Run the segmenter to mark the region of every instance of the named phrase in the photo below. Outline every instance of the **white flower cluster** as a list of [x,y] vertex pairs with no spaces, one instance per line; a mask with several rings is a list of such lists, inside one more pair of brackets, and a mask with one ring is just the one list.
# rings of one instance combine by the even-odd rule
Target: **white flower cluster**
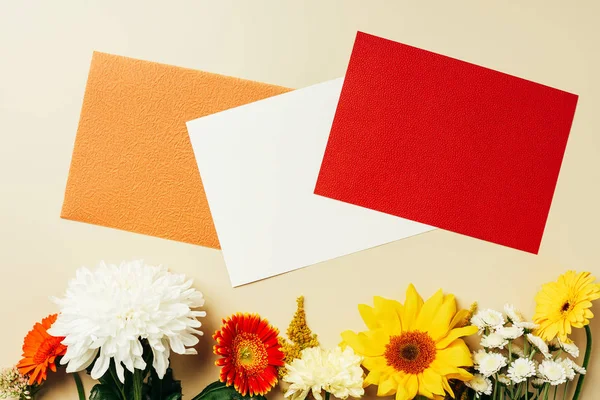
[[[526,321],[522,314],[511,305],[505,305],[504,310],[506,316],[497,311],[488,309],[477,312],[471,319],[471,323],[477,326],[481,336],[480,345],[484,348],[473,353],[474,368],[477,372],[471,381],[465,384],[475,391],[478,398],[484,395],[491,395],[496,381],[507,387],[513,387],[531,382],[534,388],[546,385],[556,386],[575,379],[577,374],[585,374],[585,370],[569,358],[562,358],[552,355],[552,351],[558,349],[575,358],[579,357],[579,350],[574,343],[564,343],[559,341],[551,346],[542,339],[531,332],[538,327],[534,323]],[[522,342],[520,346],[516,341]]]
[[198,343],[201,323],[196,319],[207,314],[203,311],[194,311],[204,305],[203,295],[192,287],[192,282],[183,275],[171,273],[164,267],[145,265],[141,260],[114,265],[102,263],[95,269],[80,268],[76,273],[76,277],[69,282],[65,297],[55,300],[60,307],[60,313],[49,333],[55,336],[64,336],[67,352],[60,362],[67,365],[67,372],[82,371],[94,363],[91,373],[92,378],[98,379],[106,373],[113,360],[118,378],[123,383],[125,368],[133,373],[135,369],[143,369],[147,366],[143,358],[143,346],[141,340],[145,341],[153,353],[152,365],[161,379],[168,369],[170,353],[187,354],[197,354],[193,346]]
[[355,354],[352,348],[346,347],[343,351],[339,346],[332,350],[323,349],[319,347],[303,349],[300,359],[294,359],[290,364],[286,364],[287,373],[282,380],[290,385],[284,396],[293,400],[304,400],[311,391],[315,400],[322,400],[322,391],[329,393],[339,399],[345,399],[349,397],[360,398],[364,395],[363,382],[363,371],[361,367],[362,357]]

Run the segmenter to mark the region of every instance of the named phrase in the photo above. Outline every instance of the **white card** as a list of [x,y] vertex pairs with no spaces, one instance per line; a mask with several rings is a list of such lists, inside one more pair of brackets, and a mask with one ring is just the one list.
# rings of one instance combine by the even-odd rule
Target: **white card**
[[313,194],[341,90],[343,79],[339,78],[187,122],[187,127],[231,281],[234,286],[238,286],[431,230],[435,228]]

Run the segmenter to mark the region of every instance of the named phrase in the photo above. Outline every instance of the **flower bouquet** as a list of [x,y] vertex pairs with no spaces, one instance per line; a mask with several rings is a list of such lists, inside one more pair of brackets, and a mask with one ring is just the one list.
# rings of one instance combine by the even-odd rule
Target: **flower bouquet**
[[[476,302],[468,309],[458,309],[455,297],[440,290],[425,301],[412,284],[408,286],[404,303],[375,296],[372,305],[359,305],[358,309],[367,329],[362,332],[343,331],[340,345],[326,349],[307,325],[303,297],[298,298],[296,312],[287,330],[287,338],[281,337],[278,329],[258,314],[236,313],[222,320],[222,325],[213,335],[218,379],[191,399],[196,400],[263,400],[279,384],[286,399],[303,400],[309,397],[319,400],[362,398],[367,386],[377,386],[377,396],[394,396],[396,400],[427,399],[538,400],[579,399],[591,354],[590,308],[593,300],[600,298],[600,286],[590,274],[569,271],[556,281],[544,285],[536,297],[537,308],[532,321],[527,321],[513,305],[506,305],[502,313],[491,309],[477,310]],[[192,287],[192,281],[163,267],[148,266],[139,260],[115,265],[101,264],[95,269],[79,268],[63,297],[54,299],[60,311],[36,323],[24,340],[22,361],[0,373],[0,398],[31,400],[44,388],[48,373],[63,367],[74,377],[79,400],[88,397],[78,374],[84,371],[97,381],[89,393],[89,400],[182,400],[182,384],[175,379],[170,363],[171,354],[192,355],[202,333],[199,318],[206,316],[202,294]],[[579,349],[570,337],[573,328],[584,328],[588,338],[582,365],[578,363]],[[470,349],[464,339],[478,334],[479,346]]]
[[[594,316],[589,309],[592,301],[600,298],[600,285],[594,283],[595,279],[591,274],[568,271],[555,282],[545,284],[536,297],[536,312],[532,322],[528,322],[512,305],[505,305],[503,314],[497,311],[488,309],[480,311],[472,317],[471,322],[477,327],[481,336],[480,344],[483,348],[473,354],[476,373],[473,379],[466,384],[474,391],[474,398],[511,400],[520,399],[568,399],[570,383],[577,381],[572,399],[579,399],[591,353],[592,335],[588,320]],[[579,366],[574,359],[579,358],[579,349],[569,337],[573,327],[580,328],[585,327],[587,342],[583,366]]]

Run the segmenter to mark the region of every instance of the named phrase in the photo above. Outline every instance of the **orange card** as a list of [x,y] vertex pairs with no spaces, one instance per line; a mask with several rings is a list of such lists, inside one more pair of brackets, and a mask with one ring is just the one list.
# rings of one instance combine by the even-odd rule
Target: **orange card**
[[118,56],[95,52],[92,59],[72,159],[61,216],[65,218],[214,248],[220,247],[186,127],[186,122],[204,116],[286,92],[292,89],[230,77]]

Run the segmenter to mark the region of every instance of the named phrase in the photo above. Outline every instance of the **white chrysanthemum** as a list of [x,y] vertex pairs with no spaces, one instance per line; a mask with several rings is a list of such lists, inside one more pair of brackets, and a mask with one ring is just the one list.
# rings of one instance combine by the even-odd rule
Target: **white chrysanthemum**
[[486,377],[488,377],[498,372],[502,368],[507,365],[507,359],[502,355],[498,353],[488,353],[482,357],[479,363],[476,368],[480,373]]
[[541,337],[533,335],[534,334],[527,334],[526,336],[528,341],[534,346],[535,346],[538,351],[546,358],[550,358],[551,356],[548,345],[546,343]]
[[520,327],[515,326],[505,327],[504,326],[497,328],[495,332],[505,339],[509,340],[513,340],[518,338],[524,334],[524,329]]
[[498,382],[499,382],[507,386],[513,385],[512,384],[512,382],[508,376],[504,374],[499,374],[497,377]]
[[472,356],[474,365],[478,365],[481,361],[488,353],[483,349],[479,349],[478,351],[474,351]]
[[191,310],[204,304],[203,295],[192,287],[192,282],[183,275],[170,273],[165,267],[144,265],[141,260],[116,265],[101,263],[93,272],[84,267],[77,270],[76,277],[69,282],[65,297],[54,301],[60,306],[60,314],[49,332],[55,336],[66,336],[63,342],[68,348],[60,363],[67,364],[67,372],[83,371],[96,359],[91,374],[92,378],[99,379],[108,370],[111,359],[114,359],[119,379],[124,382],[124,367],[132,372],[136,369],[143,369],[147,366],[142,357],[143,349],[140,339],[145,339],[153,351],[153,367],[161,379],[168,368],[170,351],[180,354],[197,354],[193,348],[187,348],[198,343],[197,335],[203,335],[198,329],[202,324],[195,318],[205,316],[206,312]]
[[566,358],[558,358],[556,361],[560,363],[563,367],[565,371],[565,375],[567,380],[571,381],[575,378],[576,374],[576,373],[572,365],[572,361],[570,359]]
[[557,386],[566,382],[566,372],[563,366],[558,362],[551,360],[544,360],[538,368],[540,376],[543,380],[549,383],[553,386]]
[[519,322],[523,322],[525,320],[523,316],[514,306],[514,305],[509,304],[505,304],[504,307],[504,311],[506,314],[509,320],[514,324]]
[[491,395],[493,387],[492,383],[490,379],[480,374],[475,374],[471,380],[464,382],[466,386],[472,389],[478,394]]
[[570,355],[575,358],[578,358],[580,353],[578,346],[573,343],[574,342],[568,343],[566,343],[558,339],[558,343],[561,348]]
[[503,315],[499,312],[494,310],[489,309],[485,309],[477,312],[471,319],[471,323],[479,328],[480,331],[482,331],[486,328],[490,327],[492,328],[496,328],[501,326],[505,323]]
[[501,349],[508,344],[508,341],[501,335],[495,332],[483,336],[480,343],[482,347],[489,348],[496,348]]
[[515,383],[520,383],[524,381],[528,378],[534,376],[536,373],[536,368],[534,363],[530,360],[526,358],[520,358],[510,363],[508,370],[508,377]]
[[332,350],[326,350],[319,347],[308,348],[303,350],[299,359],[294,359],[290,364],[286,364],[287,373],[282,380],[290,384],[284,396],[296,400],[304,400],[311,391],[316,400],[322,400],[321,392],[325,391],[340,399],[345,399],[349,397],[359,398],[364,394],[363,383],[363,371],[361,367],[362,357],[355,354],[352,348],[348,346],[343,351],[339,346]]

